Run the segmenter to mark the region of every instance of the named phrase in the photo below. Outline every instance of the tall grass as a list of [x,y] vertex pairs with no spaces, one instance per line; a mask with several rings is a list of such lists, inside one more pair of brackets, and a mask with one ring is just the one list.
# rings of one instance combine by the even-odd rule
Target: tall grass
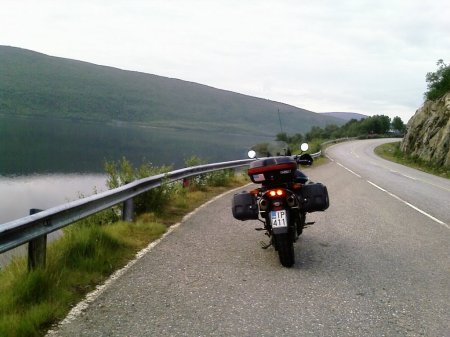
[[[40,336],[50,324],[64,317],[70,307],[76,303],[89,291],[102,281],[115,270],[125,264],[141,248],[165,232],[167,226],[155,221],[144,221],[138,220],[134,223],[117,222],[99,225],[92,218],[87,221],[78,222],[66,228],[62,237],[49,245],[47,256],[47,267],[28,272],[25,258],[17,258],[0,273],[0,336]],[[99,219],[98,223],[102,223],[103,219]]]

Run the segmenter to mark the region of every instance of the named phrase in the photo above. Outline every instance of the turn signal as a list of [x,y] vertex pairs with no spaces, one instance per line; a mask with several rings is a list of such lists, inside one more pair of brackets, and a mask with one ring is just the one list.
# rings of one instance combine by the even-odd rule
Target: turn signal
[[259,189],[254,189],[249,192],[249,193],[255,196],[257,196],[259,192]]

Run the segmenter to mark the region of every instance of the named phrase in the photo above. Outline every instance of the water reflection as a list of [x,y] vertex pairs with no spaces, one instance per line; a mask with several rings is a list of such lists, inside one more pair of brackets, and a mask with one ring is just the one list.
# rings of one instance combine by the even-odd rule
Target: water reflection
[[87,196],[106,190],[106,176],[101,174],[48,174],[46,175],[37,175],[13,177],[0,177],[0,224],[23,217],[28,215],[31,208],[46,209],[77,199],[81,196]]
[[[49,174],[47,175],[37,175],[13,177],[4,177],[0,176],[0,224],[14,220],[29,215],[30,208],[47,209],[56,206],[78,199],[82,196],[86,197],[97,192],[101,192],[106,190],[106,176],[101,174]],[[26,250],[27,244],[0,255],[0,268],[9,262],[12,256],[26,254]],[[56,231],[49,236],[50,241],[59,235]]]

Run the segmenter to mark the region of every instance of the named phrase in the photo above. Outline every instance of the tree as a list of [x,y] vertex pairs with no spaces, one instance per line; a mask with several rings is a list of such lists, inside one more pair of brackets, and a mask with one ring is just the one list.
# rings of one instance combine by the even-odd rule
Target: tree
[[432,100],[438,99],[442,97],[446,92],[450,91],[450,65],[446,65],[442,59],[437,61],[438,69],[434,72],[430,72],[426,74],[426,79],[428,91],[424,93],[425,99]]
[[391,123],[390,119],[388,116],[382,115],[374,115],[376,116],[372,116],[365,119],[361,122],[361,130],[363,133],[372,134],[385,134],[389,131]]
[[317,126],[313,126],[309,132],[307,133],[305,137],[306,141],[310,141],[313,139],[323,139],[325,138],[324,133],[325,135],[325,130]]
[[294,144],[301,144],[299,143],[303,142],[304,138],[302,134],[298,133],[296,133],[296,134],[289,138],[289,143]]
[[397,116],[393,118],[392,123],[392,129],[396,130],[401,133],[403,133],[406,131],[406,127],[401,118]]
[[276,139],[277,141],[281,141],[288,142],[288,138],[287,133],[283,132],[276,134]]
[[327,124],[324,130],[324,134],[325,138],[336,138],[336,136],[338,133],[339,128],[337,125],[333,124],[329,124],[328,126]]

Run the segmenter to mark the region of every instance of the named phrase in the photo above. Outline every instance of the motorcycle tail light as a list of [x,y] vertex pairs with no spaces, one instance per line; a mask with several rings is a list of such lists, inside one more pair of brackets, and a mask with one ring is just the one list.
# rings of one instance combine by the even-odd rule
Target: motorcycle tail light
[[285,196],[286,194],[285,190],[281,189],[273,189],[275,190],[270,190],[268,193],[271,198],[272,196],[272,198]]

